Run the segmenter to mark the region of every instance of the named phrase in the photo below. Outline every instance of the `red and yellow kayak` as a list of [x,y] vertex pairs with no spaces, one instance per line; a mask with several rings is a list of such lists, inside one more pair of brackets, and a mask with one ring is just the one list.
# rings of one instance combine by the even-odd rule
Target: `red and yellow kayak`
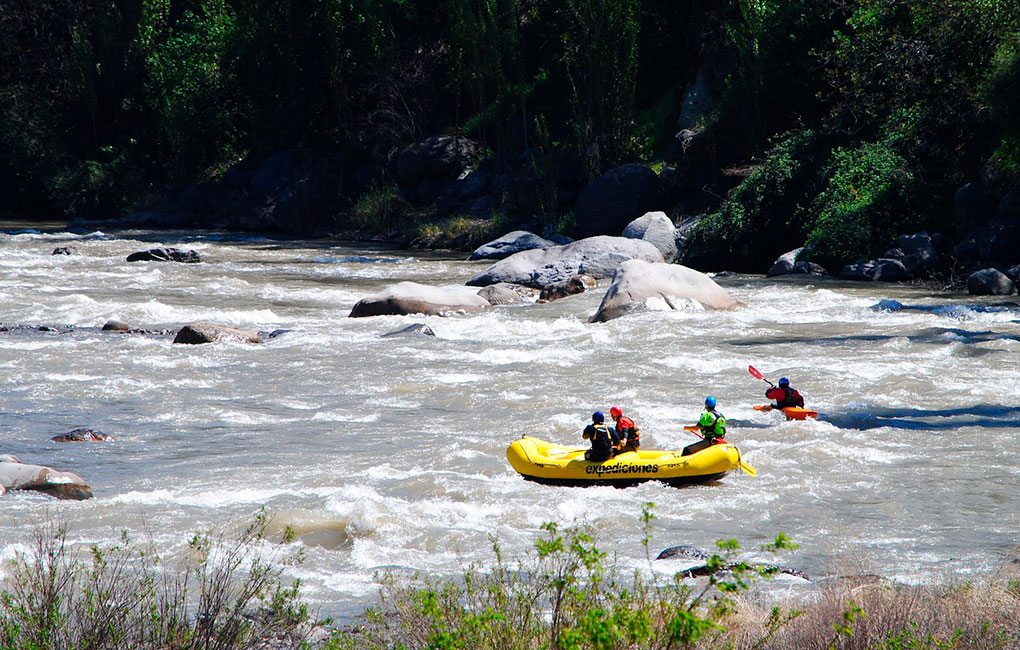
[[[788,420],[804,420],[810,418],[817,418],[818,414],[817,411],[796,407],[786,407],[781,410]],[[776,410],[770,405],[755,405],[753,408],[758,411],[766,412]]]

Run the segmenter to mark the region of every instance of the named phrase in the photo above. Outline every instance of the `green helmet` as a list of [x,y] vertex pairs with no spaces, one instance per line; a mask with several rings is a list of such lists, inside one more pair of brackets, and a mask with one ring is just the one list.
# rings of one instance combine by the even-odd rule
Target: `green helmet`
[[702,414],[698,422],[699,426],[709,426],[715,423],[715,419],[711,413],[706,412]]

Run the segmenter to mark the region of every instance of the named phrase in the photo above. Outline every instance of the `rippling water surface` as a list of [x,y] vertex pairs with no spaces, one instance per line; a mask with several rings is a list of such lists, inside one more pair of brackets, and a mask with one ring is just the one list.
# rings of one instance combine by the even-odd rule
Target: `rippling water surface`
[[[0,332],[0,453],[78,473],[93,487],[94,500],[63,503],[38,494],[14,492],[0,498],[0,558],[9,558],[31,538],[32,523],[66,520],[73,542],[115,541],[122,529],[149,534],[162,549],[180,549],[194,532],[244,526],[263,505],[281,526],[293,526],[307,561],[289,573],[304,580],[304,594],[330,615],[349,616],[373,600],[380,566],[454,575],[467,563],[490,561],[492,534],[510,554],[530,547],[543,521],[590,523],[623,565],[645,563],[639,519],[641,503],[656,503],[653,549],[684,543],[710,549],[718,538],[736,538],[751,549],[785,531],[801,548],[783,561],[814,576],[840,573],[848,556],[868,571],[916,582],[946,571],[988,571],[1016,556],[1020,486],[1020,309],[1012,303],[930,293],[920,288],[736,276],[716,279],[748,307],[736,312],[649,312],[601,324],[587,324],[607,286],[550,304],[506,307],[474,316],[346,318],[357,299],[404,279],[439,286],[460,285],[486,265],[456,257],[319,241],[284,241],[240,236],[134,232],[73,234],[8,229],[0,234],[0,321],[7,325],[76,326],[71,333]],[[678,490],[650,482],[628,490],[552,488],[524,481],[506,464],[505,449],[521,433],[581,446],[580,432],[592,412],[618,403],[641,427],[646,448],[678,448],[694,440],[681,426],[695,422],[705,395],[714,394],[730,422],[730,436],[759,475],[730,474],[718,483]],[[172,345],[169,337],[102,333],[98,328],[113,318],[154,331],[203,319],[257,331],[290,330],[264,344]],[[747,374],[750,363],[774,381],[786,374],[821,414],[819,421],[789,422],[753,410],[766,385]],[[126,263],[128,253],[157,246],[197,249],[201,264]],[[117,442],[60,445],[48,439],[83,425],[117,436]],[[437,336],[380,338],[415,321],[429,324]],[[51,256],[63,244],[79,247],[81,256]]]

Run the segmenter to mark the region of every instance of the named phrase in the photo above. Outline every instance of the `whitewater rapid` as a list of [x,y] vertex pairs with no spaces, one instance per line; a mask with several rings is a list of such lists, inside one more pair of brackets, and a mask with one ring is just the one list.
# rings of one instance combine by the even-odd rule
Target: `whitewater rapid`
[[[711,550],[716,539],[735,538],[751,550],[785,532],[801,547],[782,560],[814,577],[866,571],[913,583],[951,572],[988,572],[1017,557],[1020,420],[1020,307],[1009,301],[945,294],[913,286],[730,275],[715,278],[747,307],[734,312],[652,311],[600,324],[587,324],[608,285],[549,304],[501,307],[477,316],[346,318],[356,300],[403,280],[439,286],[458,286],[487,266],[459,255],[400,251],[364,244],[274,239],[222,233],[76,232],[8,228],[0,233],[0,323],[62,330],[0,332],[0,453],[79,474],[93,487],[95,499],[64,503],[38,494],[13,492],[0,498],[0,560],[28,547],[34,525],[64,520],[72,543],[116,542],[122,529],[146,535],[168,553],[181,550],[195,532],[241,530],[262,507],[274,517],[273,532],[291,526],[306,560],[287,574],[303,579],[302,593],[327,615],[347,617],[374,601],[380,569],[455,576],[466,564],[491,562],[493,536],[508,556],[530,548],[545,521],[588,524],[623,567],[646,565],[639,515],[643,503],[655,503],[652,550],[683,543]],[[714,484],[674,490],[653,482],[629,489],[548,487],[524,481],[506,463],[505,447],[522,433],[582,447],[580,432],[593,412],[618,404],[639,424],[645,448],[679,448],[695,440],[681,426],[693,423],[710,393],[730,422],[729,438],[759,472],[756,478],[734,473]],[[169,336],[100,332],[110,318],[155,332],[202,320],[264,332],[287,330],[263,344],[173,345]],[[773,381],[785,375],[821,415],[818,421],[794,422],[752,410],[767,386],[747,373],[752,364]],[[197,250],[202,264],[126,263],[128,253],[160,246]],[[84,425],[115,435],[117,442],[58,444],[49,438]],[[437,336],[380,337],[417,321],[428,325]],[[55,246],[77,246],[82,255],[50,255]]]

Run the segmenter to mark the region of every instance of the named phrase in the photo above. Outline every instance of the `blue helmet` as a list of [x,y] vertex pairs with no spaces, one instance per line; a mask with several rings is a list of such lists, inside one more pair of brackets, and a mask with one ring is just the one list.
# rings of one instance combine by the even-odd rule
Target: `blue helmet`
[[779,379],[779,386],[788,386],[790,382],[788,378],[784,377]]
[[708,396],[705,400],[705,404],[706,408],[715,408],[717,401],[713,396]]
[[593,423],[597,424],[604,423],[604,416],[602,412],[596,411],[592,416]]

